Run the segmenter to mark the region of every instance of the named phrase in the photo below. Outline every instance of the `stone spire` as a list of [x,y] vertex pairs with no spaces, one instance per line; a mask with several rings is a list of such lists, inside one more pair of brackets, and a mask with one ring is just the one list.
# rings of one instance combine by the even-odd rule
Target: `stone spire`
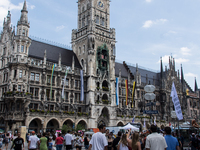
[[10,11],[8,11],[7,20],[7,25],[10,26],[11,22],[11,16]]
[[196,80],[196,76],[195,78],[195,84],[194,91],[196,92],[198,89],[197,81]]
[[18,25],[24,24],[23,25],[29,26],[28,19],[28,13],[27,9],[26,0],[24,2],[23,9],[21,11],[21,16],[19,22],[18,20]]

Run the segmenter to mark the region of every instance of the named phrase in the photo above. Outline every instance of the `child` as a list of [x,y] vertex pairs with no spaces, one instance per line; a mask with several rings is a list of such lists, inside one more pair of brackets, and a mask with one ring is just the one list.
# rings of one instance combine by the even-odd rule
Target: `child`
[[52,138],[50,138],[48,144],[48,150],[53,150],[53,145]]

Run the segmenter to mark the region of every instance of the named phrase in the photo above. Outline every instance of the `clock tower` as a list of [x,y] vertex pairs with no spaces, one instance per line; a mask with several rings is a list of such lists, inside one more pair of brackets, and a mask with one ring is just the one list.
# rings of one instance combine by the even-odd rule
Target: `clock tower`
[[113,114],[115,111],[116,102],[115,97],[115,42],[116,44],[115,35],[115,29],[110,27],[110,0],[78,0],[78,25],[77,29],[72,30],[72,48],[74,52],[77,56],[84,70],[84,74],[87,78],[87,85],[86,99],[86,103],[88,106],[88,111],[90,111],[90,118],[88,122],[89,127],[96,128],[100,123],[104,123],[108,126],[114,125],[113,121],[115,117]]

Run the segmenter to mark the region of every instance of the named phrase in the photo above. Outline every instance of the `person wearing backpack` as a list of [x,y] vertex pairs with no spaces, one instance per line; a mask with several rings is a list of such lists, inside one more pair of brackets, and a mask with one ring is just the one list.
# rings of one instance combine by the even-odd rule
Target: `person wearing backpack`
[[198,143],[195,137],[195,133],[192,133],[191,141],[190,141],[189,145],[191,145],[191,150],[198,150],[196,148]]

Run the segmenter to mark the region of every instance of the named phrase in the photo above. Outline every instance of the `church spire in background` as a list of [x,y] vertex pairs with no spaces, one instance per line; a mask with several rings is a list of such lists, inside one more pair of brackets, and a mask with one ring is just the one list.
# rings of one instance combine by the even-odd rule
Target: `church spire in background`
[[196,80],[196,76],[195,78],[195,84],[194,91],[196,92],[198,89],[197,81]]

